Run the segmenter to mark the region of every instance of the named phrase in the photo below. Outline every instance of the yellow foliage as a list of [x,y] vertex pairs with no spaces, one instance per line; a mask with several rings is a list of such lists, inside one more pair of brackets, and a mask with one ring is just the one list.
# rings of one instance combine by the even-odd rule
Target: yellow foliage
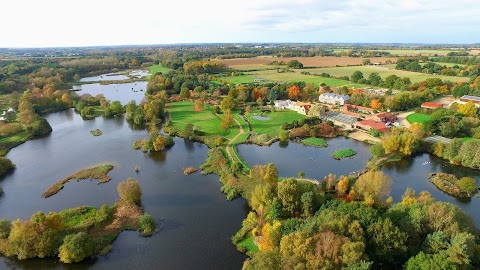
[[276,220],[272,223],[274,224],[267,223],[264,225],[261,231],[261,236],[259,242],[259,247],[260,251],[273,251],[279,244],[281,237],[281,222],[277,220]]

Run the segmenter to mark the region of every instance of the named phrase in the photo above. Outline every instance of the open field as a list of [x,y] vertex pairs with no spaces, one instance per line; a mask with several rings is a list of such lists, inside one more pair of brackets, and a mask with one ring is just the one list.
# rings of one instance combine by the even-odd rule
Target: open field
[[439,78],[443,80],[448,80],[454,82],[467,82],[470,78],[463,77],[447,76],[435,75],[413,72],[401,70],[396,70],[394,65],[387,65],[385,66],[363,66],[341,67],[320,68],[314,69],[310,69],[304,70],[314,74],[328,73],[333,76],[351,76],[353,72],[358,70],[362,72],[365,78],[369,78],[368,77],[371,73],[376,72],[384,79],[388,76],[393,74],[402,77],[409,77],[412,82],[418,82],[426,80],[428,78]]
[[[438,49],[399,49],[397,50],[377,50],[380,51],[384,51],[388,52],[393,55],[404,56],[420,56],[418,55],[427,56],[432,56],[434,55],[445,56],[450,52],[457,52],[461,50],[455,49],[456,50]],[[471,55],[475,55],[478,53],[475,49],[469,52]]]
[[273,136],[277,136],[280,128],[283,123],[290,123],[296,120],[306,119],[307,116],[302,115],[290,110],[277,110],[279,111],[265,113],[262,115],[270,118],[270,120],[258,120],[251,117],[252,116],[261,114],[259,111],[254,111],[250,113],[246,113],[245,117],[250,123],[253,131],[259,134],[268,134]]
[[210,107],[208,107],[203,111],[199,112],[195,112],[193,103],[189,101],[185,101],[181,102],[167,103],[165,108],[170,111],[172,124],[178,128],[178,130],[183,130],[187,124],[193,124],[195,129],[204,132],[205,136],[220,135],[230,139],[237,135],[237,132],[234,132],[234,128],[227,130],[223,130],[221,127],[221,119],[214,114]]
[[165,67],[164,67],[160,65],[155,65],[148,67],[149,72],[152,74],[152,75],[157,73],[158,72],[166,73],[167,72],[171,71],[172,69]]
[[352,84],[348,81],[338,79],[330,78],[326,78],[318,76],[309,75],[301,74],[302,71],[310,72],[311,69],[299,70],[293,70],[293,72],[288,72],[280,73],[275,70],[269,70],[255,71],[249,72],[244,75],[237,76],[231,77],[221,77],[216,81],[221,80],[234,84],[249,83],[253,83],[256,78],[262,79],[262,82],[277,82],[281,83],[286,82],[296,82],[303,81],[307,83],[314,83],[314,85],[318,86],[322,83],[325,83],[326,85],[335,87],[338,86],[348,85]]
[[[274,68],[277,66],[273,66],[267,65],[275,60],[279,62],[283,61],[287,63],[292,60],[297,60],[302,63],[306,67],[331,67],[340,66],[357,65],[361,65],[365,58],[339,57],[258,57],[254,58],[240,58],[220,60],[215,60],[223,63],[234,69],[241,70],[254,70],[269,68]],[[391,57],[387,58],[383,57],[377,58],[369,58],[372,62],[376,62],[385,63],[388,59],[396,63],[396,58]]]
[[406,118],[408,122],[412,124],[413,123],[422,123],[422,124],[430,120],[431,117],[429,115],[418,113],[415,113],[408,115]]

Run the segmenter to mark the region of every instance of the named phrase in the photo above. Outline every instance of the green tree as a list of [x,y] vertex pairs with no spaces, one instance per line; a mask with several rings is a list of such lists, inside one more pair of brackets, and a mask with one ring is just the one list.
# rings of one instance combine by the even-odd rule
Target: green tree
[[6,219],[2,219],[1,221],[0,219],[0,239],[7,239],[10,233],[12,226],[12,225],[11,221]]
[[270,163],[267,165],[266,172],[264,177],[264,181],[269,184],[273,187],[275,187],[277,186],[278,178],[278,171],[275,165],[276,164]]
[[370,257],[375,259],[380,262],[392,263],[400,261],[405,257],[407,250],[407,235],[392,223],[390,219],[382,219],[377,221],[368,227],[367,232],[368,245],[366,250],[370,253]]
[[79,262],[83,260],[88,257],[92,256],[95,250],[95,246],[93,241],[87,233],[83,232],[79,232],[79,233],[67,235],[64,239],[62,244],[59,249],[59,257],[61,262],[68,263],[74,263]]
[[459,179],[458,183],[460,188],[472,194],[474,194],[478,192],[478,188],[475,179],[471,177],[463,177]]
[[375,157],[381,157],[385,155],[385,151],[382,145],[380,144],[375,144],[371,146],[370,145],[370,150],[371,154]]
[[313,215],[315,206],[314,203],[315,203],[315,199],[314,195],[312,191],[310,191],[303,193],[301,196],[301,202],[302,216],[304,217],[308,217]]
[[442,254],[425,254],[424,252],[420,252],[415,256],[409,259],[405,265],[404,269],[409,270],[454,270],[461,269],[457,265],[449,261],[447,257]]
[[103,204],[97,212],[96,210],[95,217],[95,223],[94,223],[96,227],[104,226],[112,220],[114,213],[114,208],[112,208],[108,206],[105,204]]
[[152,216],[148,214],[145,214],[140,217],[140,228],[142,231],[142,235],[146,236],[150,236],[154,233],[156,225],[156,223]]
[[353,83],[357,83],[360,80],[364,78],[363,73],[360,71],[355,71],[351,76],[351,80]]
[[139,184],[138,181],[133,178],[128,178],[127,180],[123,181],[118,184],[117,189],[119,195],[121,199],[129,203],[136,203],[140,202],[142,192]]
[[287,142],[289,139],[289,131],[287,130],[283,130],[283,129],[279,131],[279,138],[281,142]]
[[382,80],[378,72],[373,72],[369,75],[368,79],[370,82],[370,84],[376,86],[381,84]]
[[297,60],[293,59],[295,60],[292,60],[287,63],[287,67],[290,68],[299,69],[303,68],[303,64]]
[[299,199],[300,188],[296,180],[292,178],[289,178],[281,183],[278,188],[278,197],[283,207],[284,211],[288,212],[290,215],[294,215],[298,211],[300,204],[300,197]]

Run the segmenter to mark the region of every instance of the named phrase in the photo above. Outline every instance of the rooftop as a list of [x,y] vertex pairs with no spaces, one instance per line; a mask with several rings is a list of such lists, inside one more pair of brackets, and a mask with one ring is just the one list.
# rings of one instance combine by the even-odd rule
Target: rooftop
[[430,102],[425,102],[420,106],[424,107],[435,108],[442,107],[442,104]]
[[359,122],[359,124],[366,126],[369,126],[374,129],[381,132],[389,130],[389,128],[385,126],[385,124],[373,121],[374,120],[364,120]]
[[460,99],[467,99],[471,100],[478,101],[480,102],[480,97],[467,95],[462,96]]
[[331,112],[327,117],[328,120],[333,120],[350,125],[351,125],[356,122],[357,122],[357,119],[354,117],[337,112]]

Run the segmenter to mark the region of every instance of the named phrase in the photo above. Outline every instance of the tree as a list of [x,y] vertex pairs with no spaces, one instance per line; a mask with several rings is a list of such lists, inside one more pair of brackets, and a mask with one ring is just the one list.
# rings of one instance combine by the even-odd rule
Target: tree
[[279,134],[279,138],[281,142],[287,142],[289,139],[289,131],[287,130],[280,130]]
[[204,106],[204,102],[203,104],[202,100],[195,100],[194,105],[194,111],[198,112],[203,111],[205,110]]
[[380,262],[392,263],[397,261],[401,261],[406,254],[407,248],[407,234],[394,225],[391,220],[387,218],[388,219],[381,219],[370,225],[367,230],[368,242],[367,240],[368,245],[371,249],[367,248],[372,258],[373,258]]
[[232,126],[233,122],[233,116],[230,110],[226,110],[223,115],[222,118],[222,125],[221,123],[222,129],[228,129]]
[[120,102],[121,101],[112,101],[110,104],[109,108],[111,111],[112,115],[120,115],[124,113],[125,112],[124,108]]
[[275,187],[277,186],[278,178],[278,171],[275,165],[276,164],[270,163],[267,165],[266,172],[264,177],[264,181],[269,184],[273,187]]
[[364,78],[363,74],[362,72],[357,70],[357,71],[354,72],[351,76],[351,80],[353,83],[357,83],[360,80]]
[[471,90],[470,85],[468,83],[464,83],[458,86],[453,89],[452,94],[455,98],[458,98],[464,95],[467,95]]
[[385,155],[385,151],[381,144],[375,144],[371,146],[370,147],[370,151],[374,157],[381,157]]
[[337,190],[340,195],[345,195],[347,193],[349,186],[349,181],[347,177],[343,176],[342,175],[339,179],[339,180],[336,187]]
[[278,198],[279,198],[284,210],[292,215],[294,215],[298,210],[300,203],[299,196],[300,188],[296,180],[292,178],[289,178],[281,183],[278,188]]
[[370,82],[370,84],[376,86],[381,84],[382,80],[378,72],[373,72],[369,75],[368,79]]
[[127,180],[123,181],[118,184],[117,189],[119,195],[121,199],[129,203],[136,203],[140,202],[142,192],[139,184],[138,181],[133,178],[128,178]]
[[369,65],[371,64],[371,60],[369,59],[365,59],[362,61],[362,65],[366,65],[364,66]]
[[384,197],[389,196],[393,182],[390,178],[382,172],[378,171],[371,170],[361,175],[360,175],[355,183],[354,188],[357,194],[365,196],[368,195],[372,196],[376,201],[383,201]]
[[381,108],[382,107],[382,103],[377,99],[373,99],[372,101],[371,99],[370,106],[371,108],[377,110]]
[[281,222],[277,220],[274,220],[272,224],[268,223],[266,223],[263,227],[261,231],[261,236],[259,246],[260,251],[272,251],[278,246],[281,239]]
[[442,254],[426,254],[422,251],[415,256],[409,259],[405,265],[405,270],[456,270],[460,268],[457,265],[449,261],[447,257]]
[[303,64],[297,60],[293,59],[295,60],[292,60],[287,63],[287,67],[290,68],[300,69],[303,68]]
[[309,191],[302,194],[300,200],[301,198],[301,202],[302,216],[304,217],[308,217],[313,215],[314,214],[315,202],[315,197],[313,192],[311,191]]
[[67,235],[64,239],[62,244],[59,249],[59,257],[61,262],[68,263],[74,263],[79,262],[83,260],[88,257],[92,256],[95,250],[95,245],[93,241],[87,233],[83,232],[78,232],[80,233]]
[[194,133],[194,126],[190,123],[186,125],[182,133],[182,136],[187,139],[191,139],[193,137]]
[[288,95],[289,99],[294,100],[298,100],[300,92],[300,88],[296,85],[293,85],[288,88]]
[[190,90],[187,88],[182,88],[180,92],[180,97],[184,98],[185,99],[191,98],[190,97]]
[[1,221],[0,219],[0,239],[7,239],[10,233],[12,226],[12,222],[6,219],[2,219]]
[[459,106],[458,113],[460,113],[464,115],[464,116],[475,117],[477,114],[477,109],[474,103],[469,101],[465,104]]
[[154,233],[156,225],[156,223],[152,216],[148,214],[145,214],[140,217],[140,228],[142,231],[142,235],[145,236],[150,236]]
[[479,191],[475,179],[471,177],[463,177],[459,179],[458,184],[461,189],[466,191],[469,193],[473,194]]

